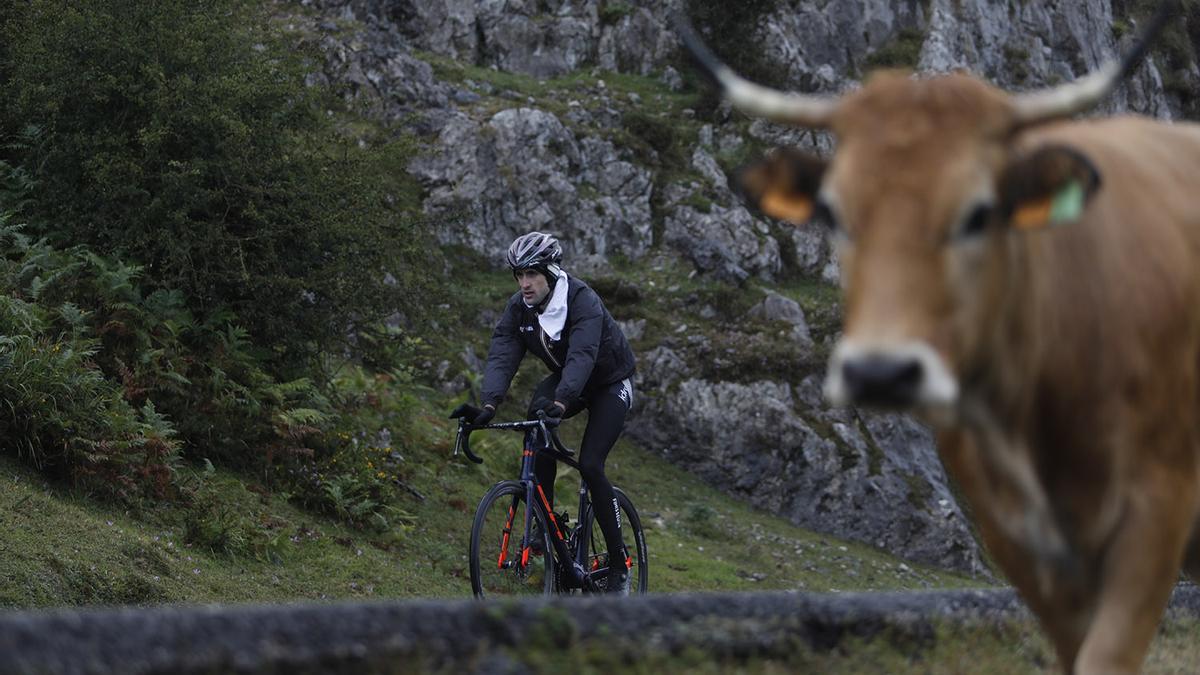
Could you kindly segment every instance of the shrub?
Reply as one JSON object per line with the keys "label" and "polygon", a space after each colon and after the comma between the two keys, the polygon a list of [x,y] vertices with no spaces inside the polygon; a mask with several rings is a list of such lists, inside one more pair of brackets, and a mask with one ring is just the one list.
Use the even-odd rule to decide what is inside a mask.
{"label": "shrub", "polygon": [[[150,401],[136,408],[123,397],[122,387],[107,379],[95,363],[100,342],[91,336],[84,324],[84,312],[69,302],[50,306],[29,302],[14,291],[30,268],[6,257],[0,259],[0,434],[5,449],[21,456],[51,474],[66,477],[82,487],[110,496],[131,500],[145,496],[162,497],[171,492],[179,450],[174,428]],[[0,215],[0,241],[21,242],[27,249],[47,258],[51,251],[33,245],[6,222],[10,216]],[[23,287],[42,289],[48,282],[35,274]]]}
{"label": "shrub", "polygon": [[[883,68],[892,68],[915,69],[918,63],[921,49],[924,41],[924,35],[918,30],[902,27],[893,39],[870,54],[864,59],[863,68],[868,71]],[[1006,57],[1010,57],[1010,52],[1006,46]],[[1010,65],[1015,59],[1009,58]],[[1015,60],[1019,63],[1024,64],[1019,60]]]}
{"label": "shrub", "polygon": [[412,146],[392,138],[352,139],[337,133],[333,101],[303,82],[311,61],[268,22],[269,5],[239,0],[161,0],[154,2],[34,0],[0,6],[0,139],[27,137],[29,141],[0,148],[1,155],[37,182],[24,213],[39,234],[58,246],[84,244],[140,266],[147,293],[174,291],[199,324],[222,325],[232,315],[273,372],[289,379],[307,370],[322,350],[360,350],[351,335],[375,330],[383,318],[398,312],[410,318],[420,311],[420,234],[403,215],[414,199],[400,169]]}
{"label": "shrub", "polygon": [[[287,523],[276,517],[264,517],[257,496],[244,489],[239,481],[228,481],[222,485],[211,462],[205,461],[202,468],[181,471],[180,488],[186,507],[175,512],[183,533],[183,540],[186,544],[227,556],[251,555],[265,562],[281,562],[286,549],[287,535],[279,525]],[[230,492],[229,485],[235,486]]]}
{"label": "shrub", "polygon": [[618,23],[625,17],[631,14],[635,10],[634,6],[627,2],[611,0],[605,0],[600,6],[598,13],[601,24],[606,25],[614,25]]}
{"label": "shrub", "polygon": [[639,110],[633,110],[626,113],[623,118],[623,125],[642,161],[652,165],[663,166],[686,167],[690,160],[685,154],[686,146],[675,124],[667,120]]}
{"label": "shrub", "polygon": [[0,330],[6,335],[51,339],[75,346],[74,354],[85,352],[89,376],[105,382],[128,403],[140,409],[148,405],[176,421],[181,440],[211,456],[231,459],[242,466],[260,467],[262,459],[248,450],[266,448],[269,462],[271,444],[283,441],[275,435],[271,417],[308,404],[316,395],[306,380],[281,384],[263,370],[243,331],[225,314],[213,314],[206,323],[194,320],[180,293],[160,290],[145,296],[140,286],[141,268],[103,258],[82,247],[60,250],[26,235],[21,227],[0,225],[0,297],[9,310],[0,320]]}
{"label": "shrub", "polygon": [[414,443],[412,431],[417,403],[411,392],[413,385],[411,374],[401,371],[385,374],[373,374],[359,367],[345,367],[333,381],[331,409],[322,433],[310,439],[315,451],[306,454],[292,453],[290,460],[279,465],[278,472],[295,499],[308,507],[331,514],[355,525],[385,531],[402,532],[413,517],[399,505],[401,493],[398,488],[405,486],[411,466],[406,456]]}

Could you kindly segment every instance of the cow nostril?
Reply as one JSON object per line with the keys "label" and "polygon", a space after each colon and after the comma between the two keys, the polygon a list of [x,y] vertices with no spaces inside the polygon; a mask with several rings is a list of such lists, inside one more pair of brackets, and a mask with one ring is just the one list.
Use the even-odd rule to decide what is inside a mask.
{"label": "cow nostril", "polygon": [[843,363],[842,374],[851,398],[859,404],[893,407],[905,407],[915,403],[924,377],[924,370],[920,361],[912,357],[900,357],[884,355],[867,355],[848,360]]}

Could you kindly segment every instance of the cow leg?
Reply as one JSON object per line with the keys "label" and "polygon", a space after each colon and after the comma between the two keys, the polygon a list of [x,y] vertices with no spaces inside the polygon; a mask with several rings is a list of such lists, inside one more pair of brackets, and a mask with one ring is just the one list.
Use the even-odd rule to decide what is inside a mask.
{"label": "cow leg", "polygon": [[997,508],[995,477],[975,440],[962,430],[939,433],[937,446],[943,462],[965,499],[986,548],[1039,621],[1054,647],[1064,673],[1072,672],[1076,656],[1083,642],[1091,618],[1090,605],[1078,590],[1087,582],[1076,578],[1061,584],[1046,584],[1045,561],[1038,547],[1030,548],[1026,536],[1015,537],[1012,522],[1001,522],[1011,516],[1006,508]]}
{"label": "cow leg", "polygon": [[1082,674],[1136,673],[1145,657],[1175,583],[1195,517],[1196,486],[1169,467],[1139,467],[1143,475],[1131,478],[1123,516],[1103,557],[1099,590],[1093,619],[1076,660],[1075,673]]}
{"label": "cow leg", "polygon": [[1042,595],[1069,591],[1063,585],[1084,581],[1085,575],[1079,567],[1081,562],[1060,525],[1050,502],[1050,498],[1034,464],[1032,449],[1026,444],[1005,434],[1000,425],[986,410],[976,405],[964,405],[963,413],[971,428],[970,435],[972,447],[976,449],[971,458],[983,478],[981,482],[982,498],[1001,533],[1033,557],[1031,561]]}

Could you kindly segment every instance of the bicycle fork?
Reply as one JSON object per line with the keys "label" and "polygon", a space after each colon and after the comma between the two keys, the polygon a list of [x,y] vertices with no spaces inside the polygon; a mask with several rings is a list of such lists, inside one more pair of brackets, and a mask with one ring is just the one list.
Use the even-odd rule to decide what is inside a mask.
{"label": "bicycle fork", "polygon": [[534,470],[534,453],[527,442],[523,453],[521,482],[525,488],[525,501],[527,505],[525,512],[523,533],[521,538],[519,559],[509,560],[508,551],[519,498],[514,496],[507,515],[497,564],[500,570],[517,566],[520,573],[525,574],[531,556],[533,511],[540,504],[548,520],[548,526],[552,533],[551,544],[558,560],[572,564],[561,578],[567,588],[583,588],[588,585],[589,577],[583,564],[573,558],[563,534],[563,528],[558,522],[541,485],[537,482]]}

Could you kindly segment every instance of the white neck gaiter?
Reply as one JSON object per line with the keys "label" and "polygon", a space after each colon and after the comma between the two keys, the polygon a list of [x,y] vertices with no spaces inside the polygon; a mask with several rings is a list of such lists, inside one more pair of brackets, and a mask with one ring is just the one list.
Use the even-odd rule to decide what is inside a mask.
{"label": "white neck gaiter", "polygon": [[539,324],[551,340],[559,341],[567,316],[568,275],[559,268],[555,267],[551,270],[556,273],[557,281],[544,310],[538,316]]}

